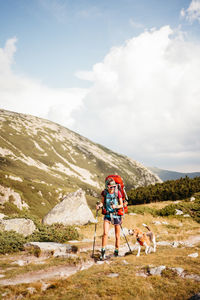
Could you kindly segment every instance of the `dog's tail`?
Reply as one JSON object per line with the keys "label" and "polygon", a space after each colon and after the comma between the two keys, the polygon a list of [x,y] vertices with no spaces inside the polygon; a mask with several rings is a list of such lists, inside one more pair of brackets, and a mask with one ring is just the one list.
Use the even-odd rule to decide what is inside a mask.
{"label": "dog's tail", "polygon": [[143,223],[142,225],[148,229],[148,231],[151,231],[149,227],[145,224]]}

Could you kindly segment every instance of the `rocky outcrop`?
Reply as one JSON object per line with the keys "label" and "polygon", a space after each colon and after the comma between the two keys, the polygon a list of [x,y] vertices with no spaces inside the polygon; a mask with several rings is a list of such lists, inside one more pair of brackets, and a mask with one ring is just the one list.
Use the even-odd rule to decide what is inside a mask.
{"label": "rocky outcrop", "polygon": [[28,204],[27,204],[23,201],[22,200],[19,194],[10,188],[4,187],[0,185],[0,204],[4,204],[5,202],[12,201],[21,211],[24,208],[28,209],[29,208]]}
{"label": "rocky outcrop", "polygon": [[94,217],[92,213],[87,204],[87,202],[85,196],[85,192],[81,189],[80,189],[76,191],[76,192],[68,194],[63,201],[56,205],[43,219],[43,223],[49,225],[56,223],[60,223],[64,225],[83,225],[89,223],[94,223],[96,222]]}
{"label": "rocky outcrop", "polygon": [[0,230],[5,231],[10,231],[12,230],[25,236],[31,235],[34,231],[36,228],[36,227],[32,220],[23,218],[16,218],[14,219],[0,220]]}

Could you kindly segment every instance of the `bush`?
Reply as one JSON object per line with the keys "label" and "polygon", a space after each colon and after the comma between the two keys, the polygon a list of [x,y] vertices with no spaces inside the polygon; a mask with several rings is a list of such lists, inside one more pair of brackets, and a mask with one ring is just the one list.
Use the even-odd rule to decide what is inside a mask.
{"label": "bush", "polygon": [[79,234],[75,227],[71,226],[65,226],[61,224],[54,224],[52,225],[40,225],[37,231],[36,231],[29,237],[29,241],[48,242],[52,242],[63,243],[69,240],[79,239]]}
{"label": "bush", "polygon": [[158,211],[158,215],[163,216],[175,215],[177,206],[173,204],[169,205],[168,205],[163,208],[159,210]]}
{"label": "bush", "polygon": [[24,236],[13,231],[0,231],[0,254],[3,254],[16,252],[24,250],[24,243],[26,243],[26,239]]}
{"label": "bush", "polygon": [[165,207],[157,211],[158,215],[163,216],[175,215],[176,211],[176,209],[183,211],[184,214],[189,214],[196,222],[200,223],[200,200],[198,199],[194,202],[182,202],[178,204],[172,204]]}

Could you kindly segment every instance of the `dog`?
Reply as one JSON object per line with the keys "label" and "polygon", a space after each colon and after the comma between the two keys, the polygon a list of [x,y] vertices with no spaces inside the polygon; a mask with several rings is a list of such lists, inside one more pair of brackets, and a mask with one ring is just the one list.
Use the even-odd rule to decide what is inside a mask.
{"label": "dog", "polygon": [[153,244],[153,251],[156,252],[156,240],[155,235],[146,224],[143,224],[143,226],[147,228],[149,232],[147,233],[143,233],[140,229],[136,228],[132,230],[128,230],[129,235],[131,235],[135,236],[139,245],[138,250],[137,257],[140,256],[141,246],[145,246],[145,252],[146,256],[151,251],[151,247],[150,246],[152,242]]}

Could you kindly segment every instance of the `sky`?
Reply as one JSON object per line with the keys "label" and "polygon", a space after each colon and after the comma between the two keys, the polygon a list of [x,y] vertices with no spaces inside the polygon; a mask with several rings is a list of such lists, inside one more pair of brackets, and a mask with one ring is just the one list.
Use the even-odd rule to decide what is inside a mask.
{"label": "sky", "polygon": [[152,166],[164,169],[185,172],[200,172],[200,14],[200,0],[99,0],[16,0],[0,0],[0,108],[41,117],[60,124],[112,150],[130,157],[146,166]]}

